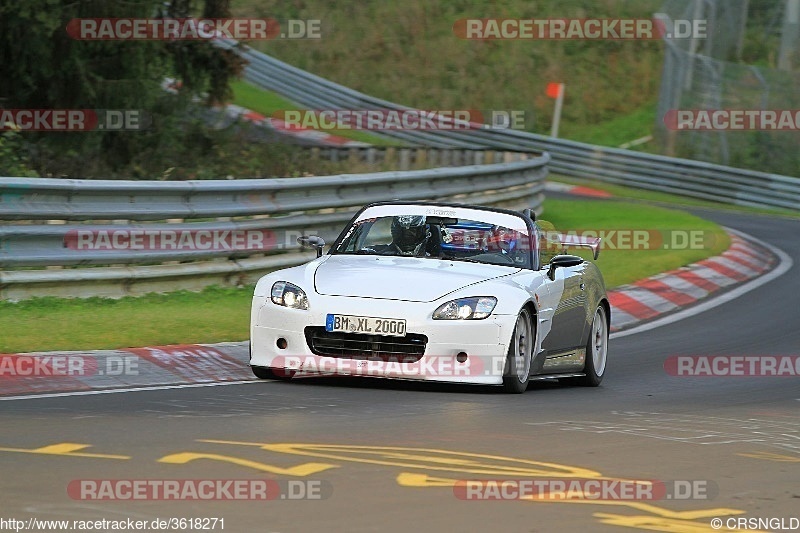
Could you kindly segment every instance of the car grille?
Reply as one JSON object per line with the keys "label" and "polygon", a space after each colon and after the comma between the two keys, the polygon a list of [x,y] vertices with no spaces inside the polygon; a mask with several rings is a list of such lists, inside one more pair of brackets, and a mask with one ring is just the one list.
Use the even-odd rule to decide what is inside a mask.
{"label": "car grille", "polygon": [[428,338],[424,335],[410,333],[403,337],[347,333],[341,332],[327,332],[324,327],[314,326],[305,327],[305,334],[308,346],[314,354],[325,356],[350,359],[380,359],[386,361],[396,361],[410,363],[419,361],[424,354]]}

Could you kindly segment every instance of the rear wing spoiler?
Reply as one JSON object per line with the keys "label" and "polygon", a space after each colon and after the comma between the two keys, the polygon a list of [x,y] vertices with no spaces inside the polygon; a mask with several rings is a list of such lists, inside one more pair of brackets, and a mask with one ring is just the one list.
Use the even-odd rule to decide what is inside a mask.
{"label": "rear wing spoiler", "polygon": [[580,247],[589,248],[592,252],[594,260],[597,260],[599,256],[601,243],[602,239],[598,237],[585,237],[567,234],[551,231],[546,231],[548,244],[558,244],[565,255],[570,247]]}

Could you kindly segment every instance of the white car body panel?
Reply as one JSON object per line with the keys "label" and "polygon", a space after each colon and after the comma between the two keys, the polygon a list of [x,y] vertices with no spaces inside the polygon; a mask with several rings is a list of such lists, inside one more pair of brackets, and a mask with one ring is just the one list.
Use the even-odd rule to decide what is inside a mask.
{"label": "white car body panel", "polygon": [[[317,269],[314,281],[314,288],[320,295],[345,296],[399,300],[414,302],[430,302],[465,286],[508,275],[520,269],[509,267],[499,268],[493,265],[434,260],[422,258],[369,256],[333,255]],[[397,284],[387,284],[387,280],[398,280]]]}
{"label": "white car body panel", "polygon": [[[318,369],[335,369],[338,374],[354,374],[367,376],[492,385],[502,384],[503,367],[518,313],[527,301],[546,304],[539,312],[540,331],[546,332],[552,315],[553,301],[558,302],[559,295],[549,293],[544,283],[544,272],[434,259],[335,255],[322,257],[308,264],[272,273],[262,278],[256,287],[251,316],[251,365],[296,369],[297,363],[313,361]],[[408,332],[426,335],[428,339],[424,359],[418,363],[388,364],[371,363],[350,372],[351,367],[337,358],[314,355],[307,344],[304,332],[306,326],[325,326],[327,313],[348,315],[406,319]],[[339,281],[339,291],[350,294],[336,295],[319,294],[315,289],[315,273],[330,267],[329,272],[345,278],[350,261],[354,272],[368,273],[366,262],[375,263],[399,273],[397,283],[378,285],[378,279],[365,284],[357,275],[352,277],[350,286]],[[442,304],[455,298],[488,295],[498,297],[498,304],[491,316],[482,320],[432,320],[432,312]],[[308,297],[309,310],[292,309],[274,304],[270,298],[271,286],[278,281],[287,281],[303,289]],[[458,363],[455,358],[462,351],[470,356],[465,364]],[[432,269],[447,272],[448,278],[428,275]],[[281,349],[276,345],[279,338],[287,340],[286,348]],[[436,368],[426,370],[425,364],[435,360]],[[537,352],[544,335],[538,335]],[[326,287],[324,274],[321,286]]]}

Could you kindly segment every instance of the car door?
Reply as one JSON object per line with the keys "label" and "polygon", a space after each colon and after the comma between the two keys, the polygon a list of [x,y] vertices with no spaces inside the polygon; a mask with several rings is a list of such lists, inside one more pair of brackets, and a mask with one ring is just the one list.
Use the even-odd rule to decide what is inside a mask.
{"label": "car door", "polygon": [[548,372],[559,372],[579,369],[583,367],[584,355],[581,341],[586,320],[586,294],[584,280],[585,262],[578,265],[554,268],[552,280],[546,276],[549,291],[557,301],[549,334],[543,339],[542,348],[547,351],[543,371]]}

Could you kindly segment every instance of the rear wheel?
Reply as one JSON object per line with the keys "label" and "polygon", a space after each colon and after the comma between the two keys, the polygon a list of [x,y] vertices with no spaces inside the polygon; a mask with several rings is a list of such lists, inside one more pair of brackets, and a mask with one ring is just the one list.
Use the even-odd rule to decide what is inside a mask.
{"label": "rear wheel", "polygon": [[523,309],[518,316],[507,355],[503,376],[503,387],[505,392],[518,394],[526,391],[528,383],[535,337],[530,314],[527,309]]}
{"label": "rear wheel", "polygon": [[586,386],[598,386],[601,382],[605,373],[607,360],[609,329],[607,315],[603,306],[599,305],[594,316],[590,333],[586,348],[586,360],[584,369],[585,377],[579,379],[579,383]]}

